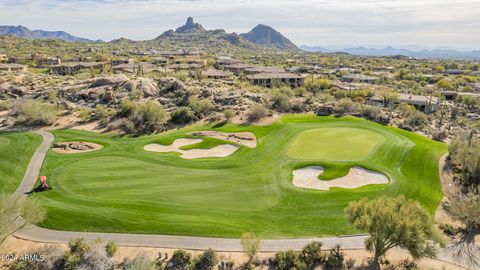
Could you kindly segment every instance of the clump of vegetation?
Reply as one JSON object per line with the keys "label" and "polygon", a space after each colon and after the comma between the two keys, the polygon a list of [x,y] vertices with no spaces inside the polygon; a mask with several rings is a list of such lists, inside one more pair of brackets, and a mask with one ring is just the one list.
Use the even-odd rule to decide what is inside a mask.
{"label": "clump of vegetation", "polygon": [[159,103],[154,101],[149,101],[145,103],[137,102],[133,102],[126,100],[122,100],[120,104],[120,109],[116,116],[125,118],[124,127],[128,132],[136,134],[145,133],[150,133],[155,132],[161,130],[162,126],[165,122],[167,118],[167,113]]}
{"label": "clump of vegetation", "polygon": [[171,116],[170,120],[172,123],[181,125],[183,124],[187,124],[191,122],[195,119],[195,116],[191,109],[187,107],[181,107],[183,108],[179,108],[171,114]]}
{"label": "clump of vegetation", "polygon": [[16,102],[13,106],[13,111],[17,118],[17,123],[27,125],[51,125],[56,121],[58,111],[57,106],[52,104],[34,100],[24,100]]}
{"label": "clump of vegetation", "polygon": [[193,269],[196,270],[211,270],[217,265],[219,261],[218,257],[216,253],[213,249],[207,249],[201,254],[200,254],[194,258],[193,263]]}
{"label": "clump of vegetation", "polygon": [[189,106],[191,107],[194,112],[202,117],[207,115],[214,109],[214,105],[211,100],[207,99],[202,99],[190,98],[189,102]]}
{"label": "clump of vegetation", "polygon": [[243,234],[242,235],[241,242],[242,248],[244,253],[248,259],[248,260],[245,264],[245,269],[250,269],[251,267],[252,262],[257,254],[260,248],[260,239],[256,237],[253,233],[245,233]]}
{"label": "clump of vegetation", "polygon": [[223,113],[224,117],[226,122],[230,122],[230,121],[236,114],[234,110],[230,109],[226,109]]}
{"label": "clump of vegetation", "polygon": [[189,253],[183,250],[177,250],[173,253],[172,257],[168,263],[167,262],[166,269],[169,270],[179,270],[188,269],[188,268],[192,263],[192,255]]}
{"label": "clump of vegetation", "polygon": [[470,132],[462,132],[454,139],[453,139],[449,145],[449,157],[456,177],[464,187],[480,191],[480,140],[475,138],[473,131]]}
{"label": "clump of vegetation", "polygon": [[480,195],[474,193],[474,192],[470,192],[465,194],[459,194],[453,198],[448,208],[447,209],[451,216],[457,220],[461,221],[465,226],[465,230],[468,232],[476,232],[480,231]]}
{"label": "clump of vegetation", "polygon": [[395,198],[380,197],[372,200],[364,199],[350,203],[345,212],[350,222],[359,230],[368,232],[370,236],[365,243],[367,250],[373,253],[373,257],[372,264],[378,268],[380,260],[390,249],[397,247],[408,250],[410,254],[415,260],[426,256],[435,257],[435,249],[432,243],[442,243],[442,239],[434,226],[433,218],[430,215],[418,202],[405,199],[402,195]]}
{"label": "clump of vegetation", "polygon": [[250,109],[247,116],[248,121],[253,122],[259,121],[261,119],[267,116],[268,112],[266,108],[263,105],[259,104],[254,104]]}

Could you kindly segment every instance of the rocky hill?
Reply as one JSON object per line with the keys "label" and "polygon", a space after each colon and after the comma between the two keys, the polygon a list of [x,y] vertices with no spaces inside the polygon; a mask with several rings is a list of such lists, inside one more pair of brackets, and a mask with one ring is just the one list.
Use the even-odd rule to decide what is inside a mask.
{"label": "rocky hill", "polygon": [[20,26],[0,26],[0,35],[13,36],[21,38],[32,39],[54,39],[61,40],[69,42],[84,42],[82,43],[96,42],[89,39],[77,37],[63,31],[57,31],[31,30],[24,26],[18,25]]}
{"label": "rocky hill", "polygon": [[243,37],[255,44],[268,47],[271,47],[282,50],[298,50],[297,46],[287,38],[277,31],[271,27],[263,24],[259,24],[249,32],[245,34],[242,34]]}
{"label": "rocky hill", "polygon": [[201,49],[216,47],[225,49],[230,48],[256,49],[295,50],[299,50],[294,44],[277,31],[270,27],[262,25],[256,27],[246,34],[228,33],[224,29],[207,30],[200,24],[194,22],[193,18],[189,17],[185,25],[179,27],[175,30],[168,30],[155,39],[155,41],[164,44],[175,44],[184,47],[193,47]]}

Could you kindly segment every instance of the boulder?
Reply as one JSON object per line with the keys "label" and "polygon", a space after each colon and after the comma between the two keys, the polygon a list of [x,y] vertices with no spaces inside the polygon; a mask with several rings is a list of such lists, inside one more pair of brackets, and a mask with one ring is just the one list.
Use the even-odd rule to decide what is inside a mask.
{"label": "boulder", "polygon": [[153,80],[146,78],[139,78],[138,80],[138,84],[137,88],[141,91],[145,97],[150,97],[158,95],[159,91],[158,87],[157,87],[153,81]]}
{"label": "boulder", "polygon": [[126,75],[123,74],[115,76],[107,77],[105,77],[96,79],[91,85],[90,87],[96,87],[110,85],[118,85],[123,83],[130,80],[129,79]]}

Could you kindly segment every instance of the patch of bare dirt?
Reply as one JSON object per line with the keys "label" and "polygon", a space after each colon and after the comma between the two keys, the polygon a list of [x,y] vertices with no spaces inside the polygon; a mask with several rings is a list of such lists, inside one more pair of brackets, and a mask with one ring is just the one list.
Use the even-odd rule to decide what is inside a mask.
{"label": "patch of bare dirt", "polygon": [[200,132],[195,132],[191,134],[194,136],[203,136],[210,137],[226,141],[235,142],[233,143],[244,145],[251,148],[255,148],[257,144],[256,138],[254,134],[251,132],[246,132],[228,133],[216,131],[198,131]]}

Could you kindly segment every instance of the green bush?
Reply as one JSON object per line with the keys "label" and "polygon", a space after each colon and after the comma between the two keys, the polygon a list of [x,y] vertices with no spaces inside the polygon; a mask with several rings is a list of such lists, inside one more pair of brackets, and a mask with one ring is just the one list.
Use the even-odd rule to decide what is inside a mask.
{"label": "green bush", "polygon": [[192,262],[192,255],[189,253],[183,250],[175,250],[172,256],[166,267],[167,270],[183,270],[188,268],[188,267]]}
{"label": "green bush", "polygon": [[195,117],[193,113],[189,108],[183,107],[184,108],[179,108],[174,112],[171,114],[171,118],[170,121],[175,124],[187,124],[191,122],[195,119]]}
{"label": "green bush", "polygon": [[21,124],[30,125],[50,125],[54,123],[57,117],[57,109],[56,105],[51,104],[33,100],[25,100],[17,102],[14,106],[14,111],[17,116],[17,123]]}
{"label": "green bush", "polygon": [[259,104],[254,104],[250,109],[247,116],[248,121],[253,122],[255,122],[267,116],[267,110],[264,106]]}
{"label": "green bush", "polygon": [[215,265],[217,265],[219,261],[218,257],[216,253],[213,249],[207,249],[201,254],[195,257],[194,262],[194,269],[197,270],[211,270],[213,269]]}
{"label": "green bush", "polygon": [[300,260],[300,253],[296,251],[292,250],[289,250],[285,252],[279,252],[275,254],[275,263],[278,270],[283,270],[300,269],[304,269],[306,268],[304,263]]}
{"label": "green bush", "polygon": [[201,100],[194,98],[190,98],[189,103],[189,105],[196,114],[201,115],[208,115],[214,108],[214,106],[211,100],[207,99],[201,99]]}
{"label": "green bush", "polygon": [[302,249],[300,257],[303,262],[304,262],[308,269],[314,269],[318,266],[325,262],[326,258],[326,256],[322,251],[322,243],[320,242],[314,241],[308,244]]}

